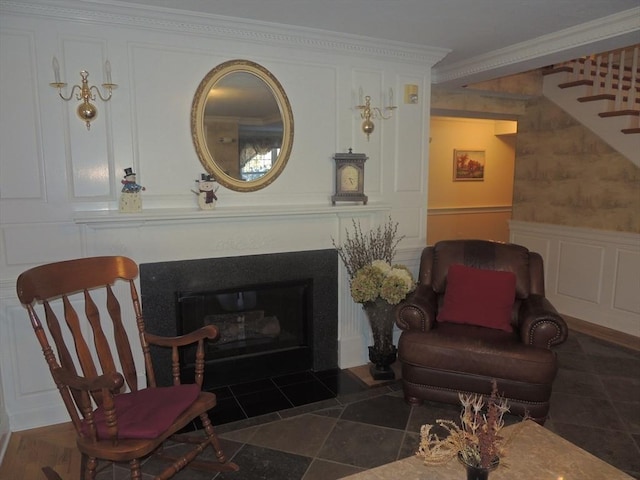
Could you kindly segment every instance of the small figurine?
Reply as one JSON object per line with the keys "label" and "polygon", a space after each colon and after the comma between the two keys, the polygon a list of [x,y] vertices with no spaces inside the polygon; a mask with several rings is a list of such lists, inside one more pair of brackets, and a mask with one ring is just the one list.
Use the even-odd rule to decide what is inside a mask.
{"label": "small figurine", "polygon": [[139,212],[142,208],[142,201],[140,192],[145,190],[146,188],[136,183],[136,175],[131,168],[126,168],[124,178],[121,182],[123,185],[121,192],[122,192],[119,205],[119,211],[124,213]]}
{"label": "small figurine", "polygon": [[205,210],[214,209],[216,205],[217,199],[216,193],[219,187],[212,176],[207,174],[201,174],[201,179],[195,181],[198,188],[198,192],[192,190],[198,197],[198,204],[200,209]]}

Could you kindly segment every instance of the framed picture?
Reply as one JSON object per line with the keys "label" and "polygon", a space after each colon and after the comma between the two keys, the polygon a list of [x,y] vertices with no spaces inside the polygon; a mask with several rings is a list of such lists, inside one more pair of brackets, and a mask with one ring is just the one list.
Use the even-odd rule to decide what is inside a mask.
{"label": "framed picture", "polygon": [[485,151],[481,150],[462,150],[454,149],[453,176],[453,181],[484,181],[485,157]]}

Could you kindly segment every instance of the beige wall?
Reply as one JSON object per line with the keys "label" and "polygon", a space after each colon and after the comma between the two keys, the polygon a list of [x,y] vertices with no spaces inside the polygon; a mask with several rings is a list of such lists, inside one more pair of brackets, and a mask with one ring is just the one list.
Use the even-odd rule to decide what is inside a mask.
{"label": "beige wall", "polygon": [[[515,135],[505,133],[505,122],[491,120],[447,117],[432,117],[428,189],[428,199],[429,211],[427,225],[427,243],[432,244],[439,240],[449,238],[479,238],[508,241],[509,235],[507,223],[511,216],[510,208],[512,203],[515,150]],[[453,153],[454,149],[485,150],[485,177],[483,181],[453,181]],[[515,129],[514,122],[508,122]]]}
{"label": "beige wall", "polygon": [[519,119],[519,129],[517,141],[513,209],[514,220],[607,230],[640,233],[640,173],[637,166],[613,149],[592,132],[544,97],[536,97],[529,102],[524,116]]}

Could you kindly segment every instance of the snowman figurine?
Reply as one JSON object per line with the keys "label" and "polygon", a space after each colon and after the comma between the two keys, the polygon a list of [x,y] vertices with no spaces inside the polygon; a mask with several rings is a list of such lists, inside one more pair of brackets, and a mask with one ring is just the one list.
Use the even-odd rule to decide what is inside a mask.
{"label": "snowman figurine", "polygon": [[217,200],[216,193],[219,187],[212,176],[207,174],[201,174],[201,179],[196,181],[198,192],[194,191],[198,196],[198,205],[201,210],[210,210],[215,208]]}
{"label": "snowman figurine", "polygon": [[121,182],[123,185],[119,205],[119,211],[124,213],[139,212],[142,208],[142,200],[140,192],[145,190],[146,188],[136,183],[136,175],[131,168],[126,168],[124,177]]}

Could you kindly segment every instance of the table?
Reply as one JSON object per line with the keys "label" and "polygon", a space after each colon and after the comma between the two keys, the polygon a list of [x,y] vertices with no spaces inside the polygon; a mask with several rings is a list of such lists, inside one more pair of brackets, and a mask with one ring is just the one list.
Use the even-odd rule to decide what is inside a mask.
{"label": "table", "polygon": [[[512,480],[516,479],[539,480],[633,480],[633,478],[534,422],[528,420],[503,428],[503,434],[508,440],[506,447],[506,455],[501,460],[500,466],[489,474],[489,480]],[[414,456],[343,478],[350,480],[394,480],[398,479],[409,480],[465,480],[465,470],[461,463],[455,458],[442,465],[424,465],[422,459]]]}

